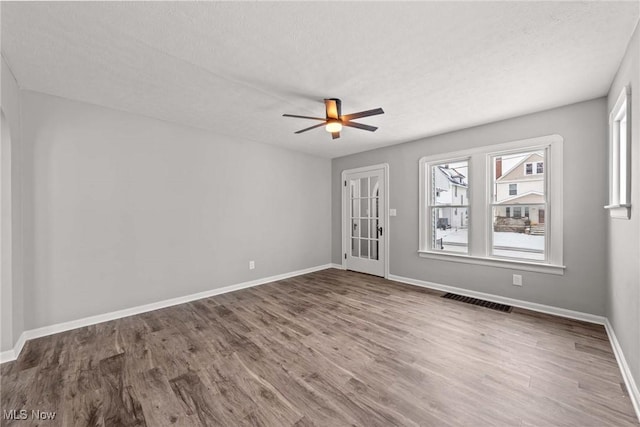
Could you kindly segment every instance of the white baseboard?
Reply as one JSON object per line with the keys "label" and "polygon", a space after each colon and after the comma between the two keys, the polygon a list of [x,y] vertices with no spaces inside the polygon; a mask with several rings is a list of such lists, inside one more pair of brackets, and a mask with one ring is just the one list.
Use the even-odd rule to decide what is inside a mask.
{"label": "white baseboard", "polygon": [[605,324],[606,317],[576,311],[520,300],[510,298],[446,285],[393,275],[389,275],[389,280],[392,280],[404,283],[427,288],[485,300],[513,306],[530,310],[572,319],[584,321],[601,325]]}
{"label": "white baseboard", "polygon": [[342,264],[332,263],[330,264],[331,268],[337,269],[344,270],[344,268]]}
{"label": "white baseboard", "polygon": [[606,330],[625,383],[627,389],[635,410],[637,418],[640,422],[640,389],[635,381],[625,358],[621,347],[618,341],[613,327],[607,318],[604,325]]}
{"label": "white baseboard", "polygon": [[102,314],[25,331],[21,334],[13,349],[0,353],[0,363],[8,362],[17,359],[26,341],[29,340],[99,323],[156,310],[225,293],[227,293],[268,283],[335,267],[331,263],[322,265],[236,284],[210,290],[185,296],[178,297],[157,302]]}

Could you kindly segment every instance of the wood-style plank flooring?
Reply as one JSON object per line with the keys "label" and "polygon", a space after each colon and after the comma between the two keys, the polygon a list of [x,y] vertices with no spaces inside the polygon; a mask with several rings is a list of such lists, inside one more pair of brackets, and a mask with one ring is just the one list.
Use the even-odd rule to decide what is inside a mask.
{"label": "wood-style plank flooring", "polygon": [[54,421],[3,421],[3,425],[80,426],[418,426],[635,426],[639,425],[603,327],[516,309],[510,314],[440,298],[441,293],[352,272],[331,269],[29,341],[17,361],[1,365],[1,410],[22,409],[58,412]]}

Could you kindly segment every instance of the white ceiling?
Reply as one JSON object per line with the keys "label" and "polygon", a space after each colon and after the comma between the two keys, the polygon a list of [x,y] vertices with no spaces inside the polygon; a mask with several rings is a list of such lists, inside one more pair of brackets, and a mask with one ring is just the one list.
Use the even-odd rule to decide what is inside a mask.
{"label": "white ceiling", "polygon": [[[606,95],[639,16],[639,2],[369,2],[340,3],[318,2],[127,2],[2,2],[2,53],[23,88],[206,129],[238,139],[262,142],[328,157],[336,157]],[[322,128],[298,135],[292,133],[318,122],[281,117],[283,113],[324,116],[323,97],[341,97],[344,114],[381,106],[386,114],[359,120],[380,127],[376,133],[347,128],[335,142]]]}

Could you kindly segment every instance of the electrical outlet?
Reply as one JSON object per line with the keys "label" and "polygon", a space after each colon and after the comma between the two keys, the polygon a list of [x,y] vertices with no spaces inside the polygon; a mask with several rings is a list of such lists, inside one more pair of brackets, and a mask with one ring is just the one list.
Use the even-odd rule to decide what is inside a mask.
{"label": "electrical outlet", "polygon": [[249,260],[249,269],[251,270],[255,269],[255,261],[251,260],[250,262]]}
{"label": "electrical outlet", "polygon": [[395,209],[390,209],[389,212],[389,216],[396,216],[397,214],[397,210]]}
{"label": "electrical outlet", "polygon": [[514,274],[513,277],[513,285],[516,286],[523,286],[522,281],[522,277],[523,276]]}

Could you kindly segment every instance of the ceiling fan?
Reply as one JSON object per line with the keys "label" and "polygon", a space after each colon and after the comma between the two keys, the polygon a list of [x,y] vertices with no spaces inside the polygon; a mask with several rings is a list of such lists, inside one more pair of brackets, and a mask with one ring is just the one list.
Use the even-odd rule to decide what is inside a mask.
{"label": "ceiling fan", "polygon": [[380,108],[344,115],[341,112],[341,100],[336,98],[324,99],[326,112],[326,117],[324,118],[287,114],[283,114],[284,117],[290,117],[317,120],[323,121],[322,123],[300,130],[294,133],[299,134],[325,125],[326,131],[331,133],[333,139],[340,138],[340,132],[344,126],[365,130],[373,132],[377,130],[377,127],[356,123],[351,120],[375,115],[384,114],[384,111]]}

